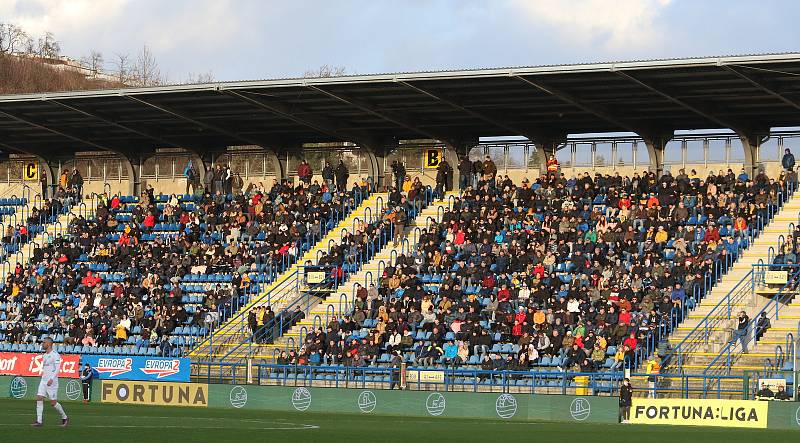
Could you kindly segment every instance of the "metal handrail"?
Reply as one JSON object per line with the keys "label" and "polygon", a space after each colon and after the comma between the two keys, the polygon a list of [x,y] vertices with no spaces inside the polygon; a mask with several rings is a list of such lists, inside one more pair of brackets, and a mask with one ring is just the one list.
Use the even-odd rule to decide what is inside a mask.
{"label": "metal handrail", "polygon": [[[583,387],[594,390],[594,396],[602,393],[613,396],[617,395],[624,373],[619,371],[590,373],[555,371],[549,368],[540,368],[527,371],[437,368],[417,367],[410,365],[405,369],[406,374],[413,372],[418,377],[406,377],[417,381],[405,383],[408,390],[432,390],[478,392],[508,392],[511,387],[521,393],[554,392],[565,394],[571,393],[574,388]],[[272,384],[287,386],[312,386],[315,381],[326,380],[326,386],[341,388],[388,388],[391,383],[400,384],[402,369],[383,366],[365,366],[356,367],[341,365],[252,364],[252,383],[258,385],[267,380]],[[709,398],[735,397],[746,398],[743,376],[705,376],[701,374],[650,374],[632,373],[631,379],[653,377],[657,380],[653,388],[637,386],[637,390],[657,396],[661,394],[674,395],[687,399],[690,394],[703,393],[696,383],[711,380],[720,386],[722,381],[739,382],[730,384],[738,388],[719,388],[710,393]],[[197,381],[221,384],[245,384],[248,364],[242,362],[192,362],[192,378]],[[443,379],[431,381],[423,375],[428,372],[443,375]],[[283,350],[274,348],[271,355],[275,361]],[[661,380],[670,382],[671,387],[664,387]],[[582,377],[586,380],[585,384],[578,382]]]}
{"label": "metal handrail", "polygon": [[[359,188],[353,192],[353,198],[351,199],[347,196],[342,200],[340,209],[333,210],[333,217],[322,225],[322,230],[319,237],[309,234],[305,237],[309,248],[310,249],[332,230],[336,228],[348,215],[358,208],[361,202],[365,200],[370,195],[369,191],[363,193]],[[278,279],[280,274],[289,269],[294,262],[287,257],[283,257],[280,271],[274,270],[274,268],[270,273],[272,283]],[[199,347],[204,346],[208,340],[211,347],[210,338],[213,334],[209,327],[207,333],[202,336],[203,340],[197,342],[194,347]],[[248,313],[237,311],[237,316],[224,319],[220,318],[220,324],[224,321],[230,321],[242,315],[246,315]],[[317,260],[323,251],[318,249],[317,254]],[[303,248],[303,244],[302,240],[299,244],[301,250],[308,250]],[[295,260],[299,259],[300,254],[293,259]],[[328,228],[328,224],[333,225]],[[260,298],[257,302],[262,300]]]}
{"label": "metal handrail", "polygon": [[[384,231],[381,238],[377,238],[367,244],[370,245],[376,241],[377,241],[379,246],[370,249],[369,246],[366,248],[368,253],[360,256],[355,264],[359,270],[361,266],[369,261],[392,240],[394,236],[392,232],[395,226],[392,223],[389,227],[388,235]],[[429,186],[422,194],[424,200],[416,199],[412,204],[418,208],[426,207],[432,202],[432,197]],[[401,244],[401,251],[410,250],[411,246],[409,241],[406,237]],[[413,211],[409,217],[409,221],[413,220],[419,215],[419,211]],[[355,296],[353,293],[353,308],[355,305]],[[339,283],[343,283],[350,275],[348,274],[343,281]],[[334,286],[334,290],[339,286]],[[339,308],[341,310],[341,302]],[[290,308],[286,308],[287,312]],[[248,341],[252,342],[252,338]],[[224,356],[221,360],[225,360]],[[381,260],[378,265],[382,262],[384,262]],[[278,337],[273,337],[274,339]]]}
{"label": "metal handrail", "polygon": [[[688,355],[702,345],[707,344],[713,329],[720,323],[725,320],[730,318],[732,312],[731,306],[736,303],[750,293],[751,285],[749,284],[753,277],[752,268],[705,317],[686,335],[682,341],[671,350],[669,354],[663,358],[663,366],[665,370],[674,364],[678,370],[682,370],[684,359],[684,355]],[[697,340],[695,336],[698,333],[702,333],[703,341]]]}
{"label": "metal handrail", "polygon": [[[729,374],[732,366],[741,356],[743,350],[738,352],[734,351],[739,344],[737,340],[732,340],[726,345],[708,365],[703,374],[722,372]],[[795,268],[789,277],[787,283],[773,296],[774,306],[774,319],[778,319],[781,306],[785,300],[791,298],[786,296],[793,296],[788,290],[791,285],[795,284],[800,276],[800,265],[780,265],[785,268],[788,267]],[[763,313],[769,314],[770,309],[773,304],[772,300],[766,304],[759,312],[752,317],[747,326],[748,334],[754,334],[756,330],[756,323]],[[772,320],[771,316],[767,315],[768,319]]]}
{"label": "metal handrail", "polygon": [[[730,307],[733,303],[731,294],[738,289],[737,303],[744,296],[744,288],[737,288],[746,280],[753,286],[757,283],[757,276],[752,269],[734,287],[706,316],[677,346],[673,348],[664,360],[664,367],[665,371],[675,362],[682,370],[683,360],[683,354],[689,354],[703,343],[708,343],[709,332],[713,327],[709,327],[708,323],[713,320],[712,315],[724,304],[727,308],[727,319],[730,319],[731,313]],[[747,247],[749,247],[765,228],[767,222],[775,216],[780,208],[793,194],[795,190],[793,185],[787,187],[786,192],[778,192],[778,209],[773,210],[773,205],[768,205],[768,213],[766,222],[759,216],[756,223],[756,228],[750,231]],[[697,340],[694,336],[703,323],[707,325],[705,329],[704,341]],[[770,246],[768,250],[768,263],[772,262],[770,255],[774,255],[774,247]],[[757,266],[769,266],[764,264],[760,258]],[[778,242],[785,241],[785,237],[781,235]],[[743,248],[738,247],[737,259]],[[719,280],[720,275],[715,277],[714,283]],[[722,320],[718,319],[713,323],[717,324]],[[711,288],[704,288],[704,292]],[[683,349],[684,345],[690,349]]]}

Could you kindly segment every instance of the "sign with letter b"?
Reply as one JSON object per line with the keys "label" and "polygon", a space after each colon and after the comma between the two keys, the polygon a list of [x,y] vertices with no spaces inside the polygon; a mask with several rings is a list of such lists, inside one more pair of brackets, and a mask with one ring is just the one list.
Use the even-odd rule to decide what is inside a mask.
{"label": "sign with letter b", "polygon": [[444,151],[440,149],[427,149],[423,152],[425,156],[424,161],[425,168],[437,168],[444,158]]}

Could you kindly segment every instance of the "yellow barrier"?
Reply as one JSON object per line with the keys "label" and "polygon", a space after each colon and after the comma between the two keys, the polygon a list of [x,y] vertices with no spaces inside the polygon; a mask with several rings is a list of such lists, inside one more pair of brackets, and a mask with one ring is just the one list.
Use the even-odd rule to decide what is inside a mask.
{"label": "yellow barrier", "polygon": [[589,391],[589,376],[574,376],[574,380],[576,388],[575,395],[581,396],[584,395],[592,395]]}
{"label": "yellow barrier", "polygon": [[711,426],[762,428],[767,428],[768,405],[766,402],[738,400],[696,399],[655,399],[635,398],[632,405],[630,423],[649,424]]}

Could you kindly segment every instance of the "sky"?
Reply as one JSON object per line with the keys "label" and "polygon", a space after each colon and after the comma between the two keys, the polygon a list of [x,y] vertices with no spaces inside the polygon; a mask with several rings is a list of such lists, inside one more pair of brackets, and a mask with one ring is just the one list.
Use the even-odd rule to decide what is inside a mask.
{"label": "sky", "polygon": [[210,72],[219,81],[296,77],[323,65],[342,66],[350,74],[518,66],[798,51],[800,4],[797,0],[606,0],[392,0],[305,0],[299,1],[255,0],[0,0],[0,22],[18,23],[32,35],[53,32],[65,55],[78,59],[95,49],[103,53],[110,69],[115,54],[134,54],[146,44],[171,82],[183,82],[190,76]]}

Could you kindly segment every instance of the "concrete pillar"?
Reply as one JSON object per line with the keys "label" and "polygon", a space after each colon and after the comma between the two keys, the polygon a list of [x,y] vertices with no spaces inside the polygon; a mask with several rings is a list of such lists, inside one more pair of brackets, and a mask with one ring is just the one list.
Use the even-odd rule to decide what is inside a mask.
{"label": "concrete pillar", "polygon": [[[39,167],[40,173],[41,175],[41,171],[47,172],[46,173],[47,178],[46,183],[48,190],[48,196],[52,197],[54,188],[53,185],[57,183],[59,171],[55,171],[48,160],[40,156],[37,156]],[[41,182],[36,184],[36,191],[33,192],[33,195],[40,194],[41,192]]]}
{"label": "concrete pillar", "polygon": [[664,135],[660,136],[647,136],[643,137],[646,148],[647,148],[650,160],[650,165],[649,170],[655,172],[658,177],[662,176],[664,165],[664,153],[667,142],[671,139],[672,135]]}
{"label": "concrete pillar", "polygon": [[383,189],[386,184],[386,159],[389,150],[378,150],[368,147],[364,147],[362,146],[360,151],[366,161],[366,167],[368,172],[368,176],[372,179],[377,189]]}
{"label": "concrete pillar", "polygon": [[547,171],[547,166],[546,164],[549,157],[556,154],[557,150],[565,144],[567,138],[566,135],[560,136],[545,138],[534,142],[536,149],[533,155],[536,157],[539,168],[540,174],[545,175]]}
{"label": "concrete pillar", "polygon": [[128,181],[128,187],[127,191],[129,195],[137,196],[142,192],[141,173],[141,166],[148,157],[140,153],[118,153],[120,156],[122,164],[126,171],[129,178]]}
{"label": "concrete pillar", "polygon": [[744,168],[751,177],[754,177],[759,169],[762,165],[758,159],[758,150],[761,144],[765,141],[768,136],[757,135],[750,133],[743,133],[736,131],[742,143],[744,158]]}

